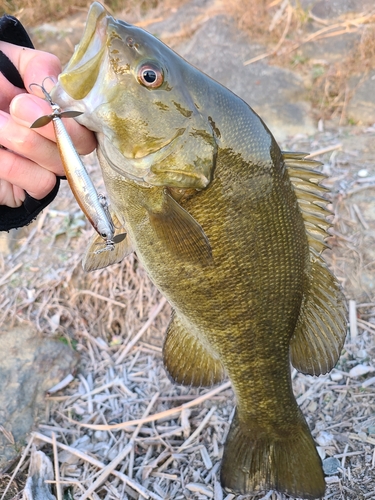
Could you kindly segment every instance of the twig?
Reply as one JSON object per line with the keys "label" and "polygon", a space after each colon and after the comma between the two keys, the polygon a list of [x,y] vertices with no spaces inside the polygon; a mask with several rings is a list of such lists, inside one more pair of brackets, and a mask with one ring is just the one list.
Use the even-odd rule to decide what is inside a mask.
{"label": "twig", "polygon": [[74,376],[71,374],[69,374],[62,380],[54,386],[48,390],[46,392],[47,395],[49,395],[59,391],[67,386],[74,380]]}
{"label": "twig", "polygon": [[[188,439],[186,439],[184,443],[178,448],[177,453],[180,453],[183,449],[187,448],[192,441],[199,435],[206,425],[210,419],[212,415],[217,409],[214,405],[211,409],[207,414],[201,423]],[[169,466],[170,463],[175,459],[173,455],[167,459],[158,469],[158,473],[162,471]]]}
{"label": "twig", "polygon": [[88,383],[81,373],[80,375],[79,373],[79,377],[86,391],[86,395],[88,399],[88,412],[91,416],[93,413],[93,405],[90,388]]}
{"label": "twig", "polygon": [[357,318],[357,323],[365,330],[369,330],[375,333],[375,325],[369,322],[362,319]]}
{"label": "twig", "polygon": [[126,309],[127,305],[123,303],[117,301],[96,293],[89,290],[79,290],[72,295],[71,300],[75,299],[77,296],[83,294],[92,296],[99,299]]}
{"label": "twig", "polygon": [[77,425],[86,428],[97,430],[117,430],[140,424],[151,422],[179,413],[184,409],[192,407],[197,405],[217,394],[231,387],[231,382],[226,382],[220,386],[197,398],[191,401],[174,408],[149,416],[143,419],[138,419],[111,425],[99,425],[83,423],[72,419],[66,416],[64,418]]}
{"label": "twig", "polygon": [[354,300],[349,300],[349,315],[350,333],[351,339],[354,340],[357,338],[358,334],[357,322],[357,318],[356,301]]}
{"label": "twig", "polygon": [[23,266],[23,262],[20,262],[5,274],[0,280],[0,286],[6,283],[7,279],[21,267]]}
{"label": "twig", "polygon": [[249,65],[253,63],[266,58],[275,54],[279,49],[284,41],[289,30],[293,13],[292,5],[288,5],[288,10],[286,26],[285,27],[281,37],[279,41],[272,51],[265,53],[259,55],[248,60],[243,63],[243,65]]}
{"label": "twig", "polygon": [[306,156],[306,159],[312,158],[318,156],[319,156],[328,152],[340,149],[342,148],[342,143],[338,143],[338,144],[326,147],[315,151]]}
{"label": "twig", "polygon": [[[33,436],[32,436],[23,453],[6,487],[0,500],[4,500],[5,496],[9,489],[11,484],[13,481],[18,472],[26,457],[30,449],[33,442]],[[52,445],[52,441],[51,439],[51,443]]]}
{"label": "twig", "polygon": [[56,437],[55,432],[52,432],[52,444],[53,450],[54,464],[55,474],[56,486],[57,500],[62,500],[62,494],[60,480],[60,472],[59,467],[58,454],[56,442]]}
{"label": "twig", "polygon": [[[160,500],[160,498],[136,482],[132,480],[126,475],[116,470],[112,470],[111,474],[116,476],[121,479],[124,483],[129,485],[133,489],[143,496],[146,499],[151,497],[155,499]],[[98,460],[86,454],[78,449],[71,447],[57,441],[57,446],[64,450],[101,469],[105,468],[107,466]],[[37,432],[32,433],[32,439],[38,439],[52,445],[52,439],[44,435]],[[28,447],[29,448],[31,444],[31,441]]]}
{"label": "twig", "polygon": [[183,444],[178,448],[178,452],[182,451],[185,448],[199,435],[206,425],[210,419],[213,413],[218,409],[215,405],[214,407],[212,407],[203,420],[197,428]]}
{"label": "twig", "polygon": [[139,331],[130,342],[126,345],[121,353],[120,353],[118,358],[115,363],[116,365],[121,364],[126,356],[130,350],[138,341],[141,337],[151,325],[163,308],[167,300],[163,297],[158,304],[150,314],[149,318]]}
{"label": "twig", "polygon": [[362,225],[365,230],[369,230],[369,226],[363,216],[358,206],[354,203],[352,204],[353,208],[357,216],[359,221]]}
{"label": "twig", "polygon": [[[116,468],[123,459],[133,450],[134,446],[134,441],[139,432],[141,428],[141,424],[139,424],[135,430],[129,442],[118,456],[104,468],[102,472],[86,491],[82,496],[80,500],[86,500],[107,478]],[[156,393],[152,399],[144,413],[143,418],[147,417],[158,397],[160,393]]]}
{"label": "twig", "polygon": [[[93,492],[107,479],[110,474],[112,474],[121,461],[128,455],[133,447],[133,443],[129,442],[114,460],[111,461],[108,465],[104,467],[101,473],[97,478],[80,498],[80,500],[84,500],[90,496],[92,496]],[[147,495],[145,498],[149,498]]]}

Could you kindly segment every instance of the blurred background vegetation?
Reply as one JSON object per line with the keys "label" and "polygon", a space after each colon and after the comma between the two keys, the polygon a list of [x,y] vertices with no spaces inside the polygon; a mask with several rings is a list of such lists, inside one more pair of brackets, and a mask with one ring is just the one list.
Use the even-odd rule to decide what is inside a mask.
{"label": "blurred background vegetation", "polygon": [[[67,16],[72,15],[78,12],[87,12],[93,0],[0,0],[0,15],[6,14],[10,14],[17,17],[27,27],[49,22],[54,22]],[[159,5],[168,6],[174,4],[184,3],[182,1],[174,0],[126,0],[126,2],[119,0],[108,0],[108,2],[101,1],[110,12],[127,11],[132,11],[136,10],[143,14],[150,10],[156,9]]]}

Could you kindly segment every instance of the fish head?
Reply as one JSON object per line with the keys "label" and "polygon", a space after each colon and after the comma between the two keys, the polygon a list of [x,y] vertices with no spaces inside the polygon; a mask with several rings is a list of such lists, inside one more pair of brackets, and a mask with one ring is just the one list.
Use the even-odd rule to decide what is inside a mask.
{"label": "fish head", "polygon": [[100,3],[95,2],[90,9],[84,34],[72,57],[51,94],[53,100],[63,108],[70,107],[83,113],[77,121],[96,133],[101,150],[109,165],[126,177],[151,185],[201,189],[207,187],[212,177],[216,155],[217,141],[214,128],[200,105],[203,89],[208,86],[201,85],[202,78],[207,78],[154,36],[142,29],[113,18]]}

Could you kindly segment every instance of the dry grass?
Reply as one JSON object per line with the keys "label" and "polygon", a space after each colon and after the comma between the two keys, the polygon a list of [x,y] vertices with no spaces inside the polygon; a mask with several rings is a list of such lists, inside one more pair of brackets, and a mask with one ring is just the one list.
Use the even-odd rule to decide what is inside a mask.
{"label": "dry grass", "polygon": [[[0,16],[5,13],[15,15],[28,28],[42,23],[55,22],[60,19],[70,16],[79,12],[87,13],[88,9],[92,2],[91,0],[24,0],[0,0]],[[125,3],[118,0],[108,0],[107,2],[101,1],[110,12],[116,12],[120,10],[125,13],[129,12],[136,13],[140,17],[151,11],[156,11],[159,9],[168,9],[182,4],[184,0],[127,0]]]}
{"label": "dry grass", "polygon": [[[327,21],[315,17],[309,11],[302,8],[299,1],[281,0],[269,0],[242,2],[238,0],[230,0],[223,4],[224,11],[233,16],[241,29],[248,33],[251,40],[267,45],[267,51],[244,63],[249,64],[266,59],[272,64],[288,67],[292,67],[310,80],[309,95],[313,105],[315,119],[336,119],[340,125],[347,124],[346,107],[355,89],[350,83],[350,77],[359,75],[363,79],[375,66],[375,9],[354,16],[350,14],[338,20]],[[299,49],[308,43],[341,36],[348,34],[358,34],[358,39],[349,52],[337,62],[330,64],[322,60],[308,60]]]}

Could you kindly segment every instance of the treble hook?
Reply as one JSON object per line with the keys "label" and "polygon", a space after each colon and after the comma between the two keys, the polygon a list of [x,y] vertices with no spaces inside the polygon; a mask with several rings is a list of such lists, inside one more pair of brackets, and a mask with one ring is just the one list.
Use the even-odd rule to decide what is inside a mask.
{"label": "treble hook", "polygon": [[59,105],[52,100],[51,96],[44,86],[44,82],[49,79],[54,82],[53,78],[50,76],[46,76],[43,80],[42,84],[32,83],[28,86],[31,92],[31,88],[34,86],[38,87],[43,93],[46,99],[49,103],[53,111],[53,113],[49,115],[45,115],[41,117],[34,121],[30,128],[39,128],[48,124],[54,119],[59,118],[73,118],[79,116],[84,113],[77,111],[62,111]]}

